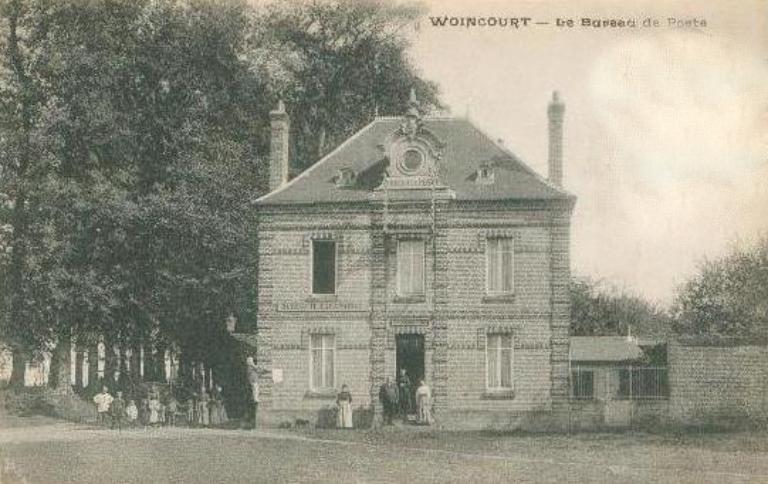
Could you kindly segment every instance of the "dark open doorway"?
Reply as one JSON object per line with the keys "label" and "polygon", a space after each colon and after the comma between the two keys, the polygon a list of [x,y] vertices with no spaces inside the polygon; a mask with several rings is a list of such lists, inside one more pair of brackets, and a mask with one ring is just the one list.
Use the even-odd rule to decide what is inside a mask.
{"label": "dark open doorway", "polygon": [[417,385],[419,380],[423,378],[425,373],[424,342],[424,336],[417,334],[404,334],[396,336],[396,346],[397,350],[396,357],[396,363],[397,371],[396,375],[400,375],[401,369],[405,368],[412,385]]}

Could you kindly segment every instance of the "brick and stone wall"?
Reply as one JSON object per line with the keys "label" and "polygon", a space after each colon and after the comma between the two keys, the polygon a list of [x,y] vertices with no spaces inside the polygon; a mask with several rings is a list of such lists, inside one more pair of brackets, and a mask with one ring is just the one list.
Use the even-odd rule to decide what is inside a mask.
{"label": "brick and stone wall", "polygon": [[700,424],[716,421],[746,419],[763,421],[768,419],[768,345],[739,345],[723,343],[698,344],[686,342],[675,342],[668,345],[670,392],[669,415],[672,420],[683,423]]}
{"label": "brick and stone wall", "polygon": [[[267,207],[259,212],[258,364],[266,370],[281,369],[284,381],[274,385],[267,375],[262,384],[263,408],[279,419],[312,418],[323,408],[333,403],[333,398],[312,395],[309,391],[309,335],[313,332],[336,333],[336,385],[349,384],[357,405],[377,404],[377,390],[386,375],[395,378],[395,336],[406,332],[425,335],[425,376],[433,391],[437,420],[450,426],[522,426],[534,420],[566,422],[568,409],[569,241],[570,205],[555,206],[537,202],[517,203],[459,203],[442,200],[435,202],[403,203],[383,209],[381,205],[292,207]],[[419,236],[425,240],[426,295],[423,301],[398,301],[396,285],[396,254],[398,238]],[[502,398],[485,394],[485,334],[496,330],[514,334],[513,395]],[[486,239],[494,236],[514,237],[515,295],[490,299],[486,294]],[[337,294],[330,296],[311,296],[311,241],[313,237],[337,240]]]}

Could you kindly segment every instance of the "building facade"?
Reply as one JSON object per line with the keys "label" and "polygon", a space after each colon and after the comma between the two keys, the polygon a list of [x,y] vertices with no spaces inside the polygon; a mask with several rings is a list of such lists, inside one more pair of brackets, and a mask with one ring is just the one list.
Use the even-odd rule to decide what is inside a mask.
{"label": "building facade", "polygon": [[261,387],[264,419],[312,418],[334,403],[336,393],[343,383],[351,388],[354,408],[378,409],[377,392],[386,377],[394,381],[402,368],[415,380],[424,379],[432,389],[436,421],[448,426],[511,427],[558,424],[568,406],[569,251],[571,214],[576,199],[562,188],[562,126],[564,107],[555,93],[549,107],[549,180],[542,177],[464,118],[421,117],[415,98],[403,117],[378,117],[298,177],[287,181],[289,119],[282,102],[272,114],[271,192],[257,200],[258,292],[257,363],[264,371]]}

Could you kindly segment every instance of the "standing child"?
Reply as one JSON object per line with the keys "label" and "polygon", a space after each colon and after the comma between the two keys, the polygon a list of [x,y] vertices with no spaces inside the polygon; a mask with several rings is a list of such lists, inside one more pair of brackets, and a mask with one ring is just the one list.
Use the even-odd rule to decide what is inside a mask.
{"label": "standing child", "polygon": [[122,427],[122,422],[125,411],[125,402],[123,398],[123,391],[118,391],[116,397],[111,404],[110,408],[110,412],[112,420],[112,427],[114,429],[116,425],[120,432]]}
{"label": "standing child", "polygon": [[197,412],[198,424],[204,427],[208,427],[210,422],[209,419],[209,409],[208,407],[209,397],[205,389],[202,389],[198,399],[197,406]]}
{"label": "standing child", "polygon": [[149,425],[157,425],[160,421],[160,415],[161,405],[159,401],[157,393],[154,392],[150,393],[148,404],[149,408]]}
{"label": "standing child", "polygon": [[222,392],[222,386],[215,386],[211,396],[210,421],[211,426],[219,426],[226,423],[228,419],[224,403]]}
{"label": "standing child", "polygon": [[179,403],[172,394],[169,395],[166,405],[166,421],[167,425],[171,426],[175,426],[176,422],[176,416],[178,409]]}
{"label": "standing child", "polygon": [[125,411],[127,418],[128,423],[132,426],[135,425],[138,419],[138,409],[136,405],[134,400],[130,400],[127,406]]}
{"label": "standing child", "polygon": [[145,398],[141,400],[141,405],[139,409],[139,420],[143,426],[147,426],[149,423],[150,416],[149,399]]}
{"label": "standing child", "polygon": [[196,426],[197,417],[196,413],[197,407],[197,395],[193,392],[190,397],[186,402],[187,416],[187,422],[190,427]]}
{"label": "standing child", "polygon": [[93,400],[97,408],[98,420],[101,425],[106,425],[108,419],[110,406],[114,400],[112,396],[110,395],[106,386],[102,386],[102,391],[94,396]]}

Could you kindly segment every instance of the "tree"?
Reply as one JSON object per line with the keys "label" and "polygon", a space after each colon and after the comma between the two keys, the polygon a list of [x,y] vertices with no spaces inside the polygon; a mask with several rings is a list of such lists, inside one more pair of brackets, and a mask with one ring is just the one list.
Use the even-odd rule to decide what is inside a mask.
{"label": "tree", "polygon": [[441,108],[436,84],[421,79],[407,56],[408,43],[406,33],[425,12],[416,4],[403,3],[395,4],[381,0],[337,0],[324,2],[302,0],[289,3],[275,2],[258,13],[257,30],[250,56],[255,68],[266,74],[271,90],[286,101],[292,118],[293,162],[298,169],[308,167],[371,120],[377,112],[383,115],[400,115],[405,112],[410,88],[415,90],[425,111]]}
{"label": "tree", "polygon": [[571,335],[576,336],[596,336],[625,335],[629,332],[645,336],[664,336],[671,331],[671,319],[664,310],[638,296],[629,294],[616,288],[588,279],[574,278],[570,285],[571,305]]}
{"label": "tree", "polygon": [[0,212],[10,227],[8,261],[0,257],[0,271],[5,271],[5,335],[23,348],[42,349],[75,335],[79,344],[93,344],[100,335],[115,343],[133,345],[151,336],[179,347],[187,357],[201,362],[214,360],[222,343],[223,320],[233,312],[244,322],[252,318],[254,264],[250,247],[250,201],[263,191],[269,145],[269,111],[281,97],[291,106],[298,157],[305,166],[368,121],[377,107],[384,113],[400,113],[412,84],[436,107],[435,86],[419,79],[405,56],[406,45],[399,30],[415,15],[411,8],[361,2],[296,5],[296,9],[273,5],[258,11],[244,2],[204,0],[88,0],[16,0],[3,5],[0,86],[0,193],[6,194],[10,213]]}
{"label": "tree", "polygon": [[[39,208],[38,194],[45,185],[53,165],[50,153],[50,140],[41,127],[49,97],[45,86],[33,73],[39,64],[39,51],[34,38],[38,25],[35,19],[40,19],[38,6],[15,0],[0,5],[2,20],[2,63],[0,90],[0,172],[3,176],[0,191],[7,198],[4,204],[10,209],[5,222],[10,228],[8,245],[10,252],[5,268],[4,291],[6,313],[2,319],[2,332],[9,341],[14,352],[14,363],[11,381],[18,382],[22,378],[23,358],[29,348],[42,346],[42,342],[50,338],[49,329],[50,325],[48,300],[40,297],[34,275],[39,277],[40,254],[46,240],[44,225],[35,223],[32,217]],[[45,320],[46,324],[22,329],[16,321]]]}
{"label": "tree", "polygon": [[[6,70],[1,75],[3,174],[1,193],[8,193],[13,210],[6,292],[10,304],[4,332],[16,345],[18,356],[23,348],[44,349],[75,334],[80,342],[91,343],[101,334],[111,341],[133,343],[165,328],[164,337],[173,338],[187,329],[208,327],[218,318],[211,297],[192,299],[209,303],[208,310],[167,320],[169,296],[161,291],[163,277],[187,281],[201,279],[217,289],[201,293],[231,296],[248,271],[235,271],[232,233],[242,234],[243,215],[256,185],[257,147],[268,145],[260,130],[266,125],[268,104],[259,101],[264,89],[240,57],[248,27],[244,3],[218,4],[211,2],[50,2],[43,0],[13,3],[3,10]],[[208,241],[203,250],[182,251],[178,249],[199,237],[206,222]],[[186,306],[176,290],[170,298],[173,308]],[[209,236],[218,229],[223,237]],[[207,327],[198,321],[207,317]],[[222,204],[224,198],[237,203]],[[226,247],[217,243],[226,238]]]}
{"label": "tree", "polygon": [[678,333],[685,335],[715,337],[768,338],[768,236],[763,236],[756,243],[734,246],[729,253],[717,259],[704,261],[700,264],[698,273],[680,287],[673,306],[676,323],[675,328]]}

